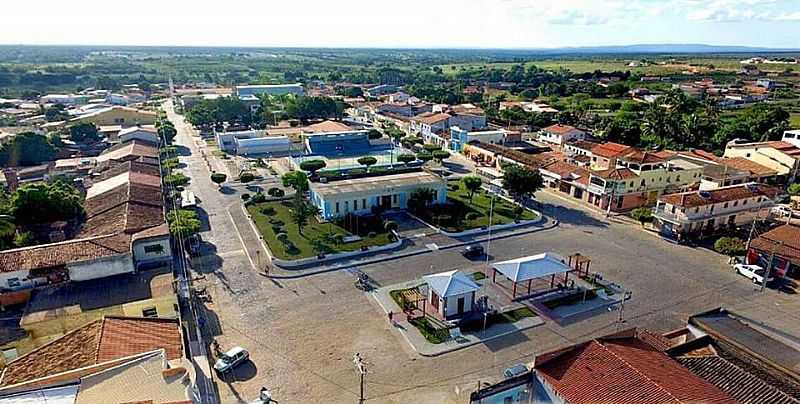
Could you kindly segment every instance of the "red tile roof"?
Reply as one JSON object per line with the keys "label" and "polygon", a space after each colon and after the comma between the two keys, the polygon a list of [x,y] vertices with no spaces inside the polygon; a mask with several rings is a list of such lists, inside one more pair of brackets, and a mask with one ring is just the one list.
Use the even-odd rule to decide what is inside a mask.
{"label": "red tile roof", "polygon": [[740,170],[747,171],[752,175],[759,176],[767,176],[776,175],[777,171],[774,170],[743,157],[734,157],[732,158],[726,158],[719,160],[720,164]]}
{"label": "red tile roof", "polygon": [[572,126],[568,125],[555,124],[550,126],[543,128],[543,132],[544,131],[555,134],[565,134],[574,131],[578,131],[583,132],[578,129]]}
{"label": "red tile roof", "polygon": [[417,116],[412,119],[412,120],[431,125],[449,119],[451,116],[445,113],[425,113]]}
{"label": "red tile roof", "polygon": [[623,180],[635,178],[639,178],[637,174],[631,170],[627,168],[614,168],[605,170],[593,172],[592,174],[601,178],[607,179],[618,180]]}
{"label": "red tile roof", "polygon": [[129,253],[131,236],[127,234],[116,234],[97,237],[91,237],[29,247],[7,250],[0,252],[0,272],[28,271],[36,269],[55,268],[62,267],[68,264],[111,256]]}
{"label": "red tile roof", "polygon": [[776,255],[788,259],[800,266],[800,226],[787,224],[769,231],[752,240],[750,246],[752,248],[763,251],[771,251],[775,250]]}
{"label": "red tile roof", "polygon": [[618,403],[622,404],[651,403],[732,403],[736,400],[712,384],[696,376],[639,336],[619,334],[594,340],[540,356],[535,363],[535,371],[567,401],[573,404],[590,403]]}
{"label": "red tile roof", "polygon": [[182,339],[177,320],[124,317],[109,317],[92,322],[70,332],[61,337],[18,358],[9,363],[0,377],[0,386],[8,386],[29,381],[88,366],[164,348],[166,356],[170,360],[177,359],[183,356]]}
{"label": "red tile roof", "polygon": [[643,150],[634,149],[624,154],[619,158],[622,160],[643,164],[663,162],[665,158],[654,152],[642,151]]}
{"label": "red tile roof", "polygon": [[730,186],[704,191],[695,191],[663,195],[658,199],[662,202],[676,206],[690,208],[709,205],[762,196],[769,198],[773,198],[781,193],[780,189],[762,184],[742,184],[738,185]]}
{"label": "red tile roof", "polygon": [[598,145],[594,147],[591,151],[593,155],[609,158],[617,157],[631,150],[632,147],[612,142],[607,142]]}

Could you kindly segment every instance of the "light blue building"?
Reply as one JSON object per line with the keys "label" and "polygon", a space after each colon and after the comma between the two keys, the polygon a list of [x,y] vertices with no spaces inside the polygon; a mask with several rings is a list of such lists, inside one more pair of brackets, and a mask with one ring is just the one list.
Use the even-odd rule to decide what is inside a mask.
{"label": "light blue building", "polygon": [[432,189],[435,193],[434,204],[446,203],[447,187],[445,180],[428,172],[415,172],[362,178],[322,183],[312,183],[310,187],[311,201],[321,212],[321,219],[330,220],[342,217],[348,214],[370,214],[373,206],[380,206],[385,209],[406,209],[410,194],[416,190],[422,188]]}
{"label": "light blue building", "polygon": [[451,126],[450,128],[449,149],[455,152],[461,152],[467,144],[473,141],[479,141],[483,143],[496,144],[504,145],[509,140],[508,137],[513,133],[502,129],[497,130],[477,131],[470,131],[462,129],[457,126]]}

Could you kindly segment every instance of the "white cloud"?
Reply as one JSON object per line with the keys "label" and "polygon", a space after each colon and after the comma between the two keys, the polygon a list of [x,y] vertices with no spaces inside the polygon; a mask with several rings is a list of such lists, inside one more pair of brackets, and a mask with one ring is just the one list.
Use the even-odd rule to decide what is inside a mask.
{"label": "white cloud", "polygon": [[683,9],[688,19],[692,21],[719,22],[764,21],[790,21],[800,18],[800,11],[777,11],[778,8],[789,7],[797,8],[797,3],[789,2],[782,0],[714,0],[710,1],[700,0],[683,0],[678,7]]}

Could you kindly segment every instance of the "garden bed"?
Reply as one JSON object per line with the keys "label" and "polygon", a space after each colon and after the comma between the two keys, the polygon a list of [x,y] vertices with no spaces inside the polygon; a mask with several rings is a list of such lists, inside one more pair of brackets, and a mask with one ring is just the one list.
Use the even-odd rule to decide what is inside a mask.
{"label": "garden bed", "polygon": [[[483,189],[476,191],[471,202],[469,196],[469,192],[461,181],[449,181],[448,186],[447,204],[431,206],[420,212],[413,212],[423,220],[446,231],[452,233],[481,228],[488,228],[490,224],[490,210],[492,195]],[[525,221],[537,219],[538,215],[533,211],[526,209],[522,209],[517,205],[496,195],[491,221],[491,225],[500,225],[512,223],[516,220]]]}
{"label": "garden bed", "polygon": [[[384,245],[392,242],[392,235],[384,230],[382,226],[376,226],[380,221],[371,222],[366,220],[360,221],[357,226],[344,226],[346,223],[321,223],[315,218],[310,218],[308,224],[303,227],[301,235],[297,225],[291,220],[291,201],[277,201],[252,204],[246,207],[252,218],[253,222],[266,243],[274,257],[284,260],[293,260],[337,253],[361,250],[366,248]],[[348,243],[342,242],[343,237],[357,235],[361,237],[360,241]],[[285,234],[285,241],[281,241],[277,236],[281,233]]]}
{"label": "garden bed", "polygon": [[[567,295],[561,296],[557,298],[550,300],[546,301],[543,303],[547,308],[551,310],[561,306],[566,306],[575,304],[580,302],[584,300],[584,291],[580,291]],[[587,289],[585,295],[585,301],[591,300],[597,297],[597,293],[591,289]]]}
{"label": "garden bed", "polygon": [[425,338],[429,342],[433,344],[439,344],[447,341],[450,337],[449,331],[445,329],[440,329],[433,327],[427,319],[428,318],[420,317],[409,320],[409,323],[416,327]]}
{"label": "garden bed", "polygon": [[[486,327],[488,328],[496,324],[504,324],[516,322],[524,318],[531,317],[536,315],[529,307],[522,307],[505,312],[498,312],[488,315],[486,319]],[[458,325],[462,331],[479,331],[483,330],[483,317],[467,322],[462,322]]]}

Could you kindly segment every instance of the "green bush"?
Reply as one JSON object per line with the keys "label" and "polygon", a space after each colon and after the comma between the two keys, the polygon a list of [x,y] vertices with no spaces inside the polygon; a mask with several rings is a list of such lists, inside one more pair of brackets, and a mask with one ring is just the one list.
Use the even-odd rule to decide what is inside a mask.
{"label": "green bush", "polygon": [[367,237],[370,238],[375,238],[377,235],[377,233],[373,231],[372,231],[368,233]]}
{"label": "green bush", "polygon": [[288,234],[284,232],[281,232],[276,234],[276,239],[281,242],[285,244],[288,242]]}
{"label": "green bush", "polygon": [[[262,208],[261,208],[260,212],[264,215],[270,216],[275,214],[276,212],[274,208],[270,206]],[[272,223],[274,224],[273,220],[278,221],[280,220],[276,219],[272,218],[274,219],[270,219],[270,223]]]}
{"label": "green bush", "polygon": [[450,191],[457,192],[460,188],[461,187],[457,184],[451,184],[449,188]]}
{"label": "green bush", "polygon": [[267,194],[271,196],[276,196],[277,191],[280,191],[280,188],[274,187],[268,189]]}
{"label": "green bush", "polygon": [[722,254],[730,256],[734,256],[743,255],[745,252],[745,245],[744,241],[738,238],[734,237],[720,237],[714,244],[714,250]]}
{"label": "green bush", "polygon": [[477,212],[469,212],[465,215],[465,219],[468,220],[475,220],[481,217],[481,214]]}
{"label": "green bush", "polygon": [[244,201],[248,201],[250,198],[251,197],[250,194],[246,193],[245,193],[241,195],[241,199]]}
{"label": "green bush", "polygon": [[252,197],[250,202],[253,203],[262,203],[266,201],[266,197],[263,193],[259,192]]}

